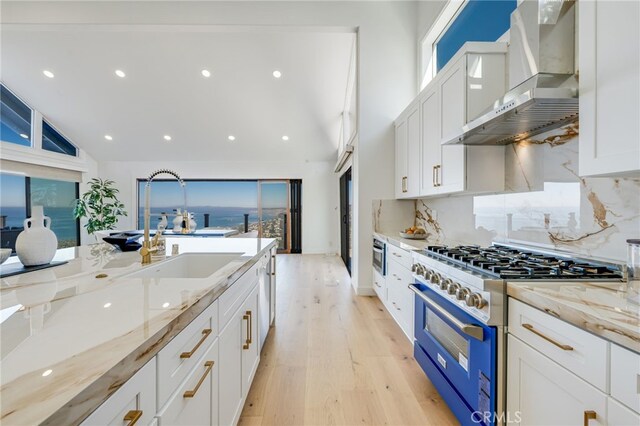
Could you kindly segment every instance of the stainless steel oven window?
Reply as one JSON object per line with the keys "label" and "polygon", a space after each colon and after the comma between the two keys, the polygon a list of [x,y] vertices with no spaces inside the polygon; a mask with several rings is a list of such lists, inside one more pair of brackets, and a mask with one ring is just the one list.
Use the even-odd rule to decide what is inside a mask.
{"label": "stainless steel oven window", "polygon": [[469,341],[458,333],[437,315],[427,308],[425,310],[425,329],[435,340],[439,342],[454,359],[456,359],[463,368],[468,371],[469,345]]}

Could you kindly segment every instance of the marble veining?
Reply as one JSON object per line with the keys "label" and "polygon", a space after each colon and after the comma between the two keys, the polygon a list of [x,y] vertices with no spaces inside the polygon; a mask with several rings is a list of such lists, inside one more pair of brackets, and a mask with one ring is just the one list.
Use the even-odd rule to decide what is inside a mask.
{"label": "marble veining", "polygon": [[[249,239],[167,238],[168,251],[174,242],[180,245],[181,252],[236,252],[242,255],[206,279],[126,278],[127,274],[142,269],[139,253],[120,253],[103,244],[59,250],[55,258],[69,260],[67,265],[3,279],[0,288],[0,336],[1,342],[0,419],[3,424],[77,424],[112,394],[190,322],[211,304],[265,252],[277,243],[272,239]],[[107,278],[95,278],[100,273],[108,274]]]}
{"label": "marble veining", "polygon": [[574,325],[640,354],[640,308],[637,291],[629,288],[626,283],[616,282],[533,282],[511,281],[506,284],[508,295],[557,317]]}
{"label": "marble veining", "polygon": [[417,250],[421,250],[425,248],[428,244],[427,240],[420,240],[408,239],[400,237],[397,233],[388,233],[374,232],[374,236],[380,239],[396,246],[404,250],[412,251]]}
{"label": "marble veining", "polygon": [[[458,195],[420,199],[415,202],[415,224],[426,228],[429,243],[450,245],[465,244],[489,245],[493,242],[514,243],[618,262],[626,261],[626,239],[640,237],[640,177],[611,178],[607,177],[589,178],[579,177],[578,165],[579,124],[574,123],[540,135],[535,138],[512,144],[505,150],[505,193],[479,196]],[[379,202],[378,217],[390,217],[389,212],[408,207],[412,201],[402,200],[384,200]]]}

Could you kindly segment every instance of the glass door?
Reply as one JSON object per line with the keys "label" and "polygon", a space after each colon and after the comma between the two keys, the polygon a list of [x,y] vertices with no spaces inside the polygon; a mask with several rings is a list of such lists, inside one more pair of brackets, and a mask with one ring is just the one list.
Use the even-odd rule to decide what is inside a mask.
{"label": "glass door", "polygon": [[278,241],[278,252],[286,253],[290,253],[290,233],[291,227],[290,212],[289,181],[259,181],[259,207],[258,211],[259,221],[259,235],[263,238],[276,238]]}
{"label": "glass door", "polygon": [[350,274],[351,274],[352,245],[352,225],[353,203],[353,197],[352,176],[351,167],[340,177],[340,204],[341,226],[341,256]]}

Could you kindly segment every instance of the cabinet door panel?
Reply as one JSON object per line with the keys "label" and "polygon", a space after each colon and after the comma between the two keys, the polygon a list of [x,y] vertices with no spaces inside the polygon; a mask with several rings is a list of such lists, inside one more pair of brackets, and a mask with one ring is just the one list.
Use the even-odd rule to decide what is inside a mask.
{"label": "cabinet door panel", "polygon": [[241,309],[243,328],[243,336],[242,338],[244,343],[242,353],[242,391],[243,399],[248,394],[251,384],[259,363],[260,355],[260,350],[258,334],[259,323],[258,288],[256,287],[250,294]]}
{"label": "cabinet door panel", "polygon": [[636,426],[640,425],[640,415],[624,406],[609,396],[608,401],[607,422],[608,426]]}
{"label": "cabinet door panel", "polygon": [[580,175],[601,175],[637,172],[640,168],[640,81],[640,50],[637,43],[640,38],[640,28],[637,23],[640,18],[640,4],[636,1],[599,1],[579,2],[579,42],[580,46],[579,63],[580,77],[579,81],[580,135],[579,163]]}
{"label": "cabinet door panel", "polygon": [[242,337],[243,333],[242,329],[243,325],[242,316],[238,315],[234,315],[225,328],[220,334],[219,341],[219,357],[220,361],[219,380],[222,388],[219,397],[219,424],[225,426],[235,424],[239,417],[242,407],[243,396],[242,391]]}
{"label": "cabinet door panel", "polygon": [[441,148],[439,93],[437,86],[431,91],[426,93],[421,100],[422,132],[422,167],[421,172],[422,176],[421,183],[421,195],[432,195],[438,192],[435,184],[436,176],[436,166],[440,164],[441,160]]}
{"label": "cabinet door panel", "polygon": [[[216,340],[198,362],[185,381],[172,396],[167,404],[158,415],[159,426],[180,425],[189,426],[217,424],[217,393],[219,376],[218,341]],[[195,391],[193,395],[189,394]]]}
{"label": "cabinet door panel", "polygon": [[513,336],[509,334],[508,338],[507,389],[507,409],[511,419],[520,420],[517,424],[534,426],[557,425],[576,425],[584,423],[585,411],[595,411],[597,417],[589,421],[589,426],[606,425],[606,412],[607,396],[592,386]]}
{"label": "cabinet door panel", "polygon": [[416,102],[414,110],[409,115],[407,119],[407,167],[406,196],[411,197],[415,197],[419,196],[420,186],[420,179],[421,175],[420,170],[420,116],[418,104]]}
{"label": "cabinet door panel", "polygon": [[404,179],[407,175],[407,123],[405,118],[404,120],[396,124],[395,135],[395,168],[396,198],[402,198],[406,196],[404,190],[405,188]]}
{"label": "cabinet door panel", "polygon": [[461,57],[447,72],[442,78],[440,86],[441,131],[441,141],[446,141],[457,135],[466,122],[466,112],[465,67],[465,58]]}

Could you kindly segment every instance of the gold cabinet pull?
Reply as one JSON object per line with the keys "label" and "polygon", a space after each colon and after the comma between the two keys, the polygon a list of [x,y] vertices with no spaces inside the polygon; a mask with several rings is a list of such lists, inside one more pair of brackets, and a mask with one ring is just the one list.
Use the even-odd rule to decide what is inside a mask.
{"label": "gold cabinet pull", "polygon": [[126,425],[128,426],[134,426],[141,417],[144,411],[140,410],[129,410],[125,415],[122,421],[126,421],[130,422]]}
{"label": "gold cabinet pull", "polygon": [[244,350],[248,350],[250,346],[251,342],[251,311],[246,311],[245,315],[243,315],[243,320],[246,320],[247,322],[246,330],[247,338],[243,347]]}
{"label": "gold cabinet pull", "polygon": [[212,332],[212,329],[204,329],[202,332],[202,337],[199,341],[194,347],[191,351],[181,353],[180,358],[183,359],[187,359],[191,357],[203,343],[206,339]]}
{"label": "gold cabinet pull", "polygon": [[436,181],[436,166],[433,166],[432,169],[432,183],[435,188],[437,186]]}
{"label": "gold cabinet pull", "polygon": [[206,361],[204,365],[206,369],[205,370],[204,374],[202,376],[199,380],[194,389],[192,390],[185,391],[183,395],[184,398],[190,398],[194,397],[207,376],[212,369],[214,365],[214,361]]}
{"label": "gold cabinet pull", "polygon": [[249,331],[248,338],[248,344],[251,344],[253,339],[253,335],[252,331],[253,327],[252,320],[252,311],[246,311],[246,315],[247,314],[249,318],[248,323],[249,324],[248,331]]}
{"label": "gold cabinet pull", "polygon": [[588,426],[590,420],[594,420],[597,418],[597,414],[595,411],[591,410],[585,410],[583,416],[583,422],[584,426]]}
{"label": "gold cabinet pull", "polygon": [[562,344],[547,336],[542,333],[534,328],[531,324],[527,323],[523,323],[522,326],[526,329],[528,330],[559,348],[566,351],[571,351],[575,349],[570,345]]}
{"label": "gold cabinet pull", "polygon": [[435,166],[436,172],[436,186],[441,186],[440,177],[440,173],[441,165],[437,165]]}
{"label": "gold cabinet pull", "polygon": [[402,176],[402,192],[404,193],[408,192],[408,177],[404,176],[403,178]]}

